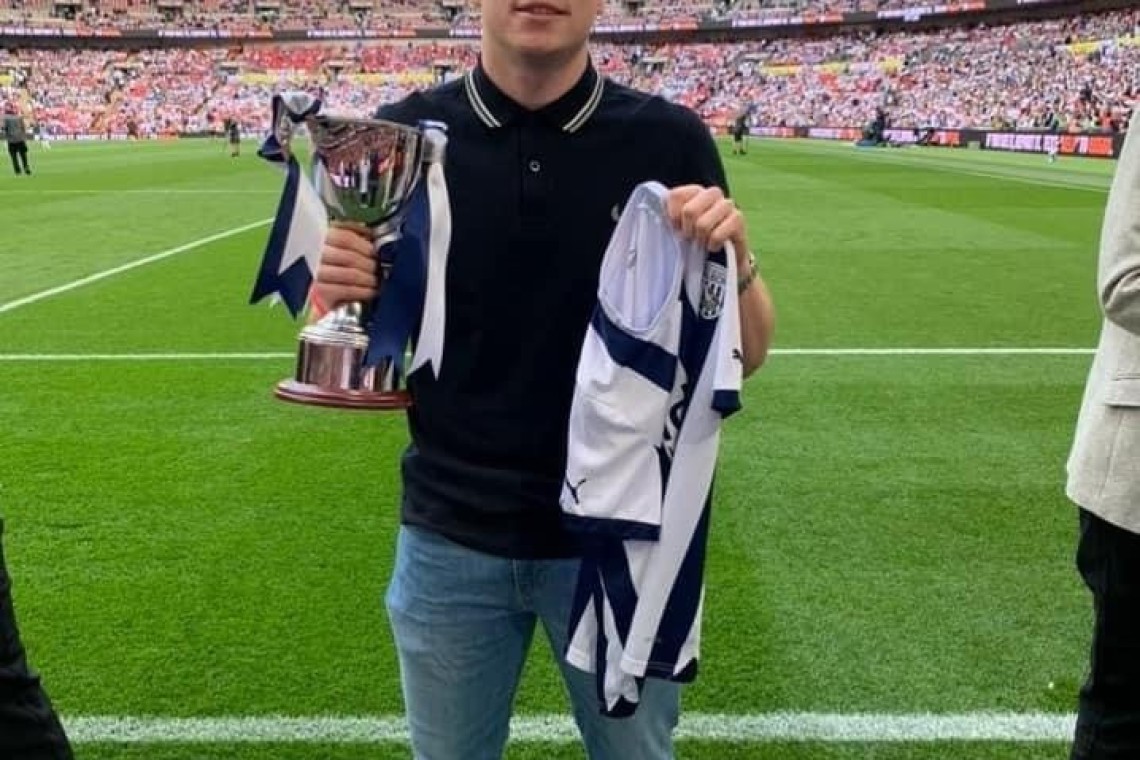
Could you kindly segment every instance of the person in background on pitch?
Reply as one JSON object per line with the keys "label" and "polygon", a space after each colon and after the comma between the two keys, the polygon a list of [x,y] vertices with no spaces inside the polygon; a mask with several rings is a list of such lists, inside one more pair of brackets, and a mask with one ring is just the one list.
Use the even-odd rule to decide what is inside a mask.
{"label": "person in background on pitch", "polygon": [[[654,179],[669,188],[668,219],[681,234],[713,252],[732,242],[739,270],[739,312],[745,377],[765,361],[774,323],[773,307],[746,240],[744,216],[730,198],[718,149],[707,126],[689,109],[608,81],[593,67],[587,41],[604,0],[481,0],[481,59],[467,75],[379,109],[376,117],[410,125],[429,119],[448,125],[445,171],[453,221],[447,279],[444,357],[438,377],[417,371],[407,381],[415,401],[408,414],[412,441],[402,457],[402,520],[386,605],[396,644],[413,754],[417,760],[497,760],[506,746],[513,700],[536,626],[541,622],[562,674],[575,719],[591,760],[667,760],[673,757],[673,733],[680,715],[680,684],[650,678],[633,717],[611,718],[601,713],[594,676],[571,667],[563,658],[581,555],[562,523],[559,496],[565,468],[568,425],[578,357],[597,297],[600,264],[622,208],[637,184]],[[376,261],[369,238],[350,228],[328,230],[312,295],[315,316],[346,302],[371,300],[377,292]]]}
{"label": "person in background on pitch", "polygon": [[72,760],[73,756],[68,739],[52,704],[43,688],[38,675],[30,669],[18,630],[11,595],[11,582],[5,565],[2,541],[3,523],[0,519],[0,757],[4,760]]}
{"label": "person in background on pitch", "polygon": [[227,120],[226,128],[231,157],[239,157],[241,144],[241,128],[236,118]]}
{"label": "person in background on pitch", "polygon": [[51,140],[46,126],[42,123],[38,123],[33,126],[33,130],[36,140],[44,150],[51,150]]}
{"label": "person in background on pitch", "polygon": [[1079,695],[1078,714],[1071,754],[1072,760],[1134,760],[1140,757],[1140,129],[1132,129],[1126,138],[1107,202],[1100,238],[1097,289],[1103,318],[1099,343],[1090,369],[1067,466],[1067,496],[1078,506],[1079,534],[1076,565],[1091,594],[1094,617],[1090,671]]}
{"label": "person in background on pitch", "polygon": [[734,120],[731,130],[733,143],[732,152],[735,155],[747,155],[747,146],[746,142],[748,134],[750,114],[748,108],[740,112]]}
{"label": "person in background on pitch", "polygon": [[3,129],[8,151],[15,175],[23,174],[31,175],[28,159],[28,148],[27,144],[28,132],[25,121],[14,104],[8,103],[3,119]]}

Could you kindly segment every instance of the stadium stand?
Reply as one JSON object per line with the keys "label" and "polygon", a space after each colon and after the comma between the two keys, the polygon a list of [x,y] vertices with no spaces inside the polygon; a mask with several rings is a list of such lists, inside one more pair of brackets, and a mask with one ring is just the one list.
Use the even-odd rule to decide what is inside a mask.
{"label": "stadium stand", "polygon": [[[0,17],[8,47],[0,52],[0,80],[5,96],[53,137],[153,137],[217,133],[224,119],[236,119],[245,133],[261,135],[267,127],[269,97],[276,88],[319,88],[330,108],[365,115],[381,103],[470,67],[476,61],[476,40],[462,32],[479,24],[471,3],[446,0],[101,0],[85,6],[62,6],[58,0],[9,0]],[[894,128],[1033,130],[1094,133],[1125,130],[1140,86],[1140,11],[1133,8],[1044,19],[962,24],[922,30],[836,26],[829,33],[706,42],[623,39],[622,44],[598,40],[594,61],[608,76],[683,103],[697,110],[713,128],[720,128],[746,108],[757,127],[861,127],[872,122],[881,108]],[[742,23],[783,14],[883,13],[916,5],[917,0],[683,0],[679,2],[625,0],[609,4],[598,28],[629,22],[664,24]],[[408,34],[427,25],[445,25],[448,34],[434,40]],[[59,30],[67,28],[85,47],[58,47]],[[297,42],[274,42],[269,38],[290,29],[305,35]],[[352,39],[312,40],[322,30],[339,30]],[[206,35],[192,47],[184,44],[196,29]]]}

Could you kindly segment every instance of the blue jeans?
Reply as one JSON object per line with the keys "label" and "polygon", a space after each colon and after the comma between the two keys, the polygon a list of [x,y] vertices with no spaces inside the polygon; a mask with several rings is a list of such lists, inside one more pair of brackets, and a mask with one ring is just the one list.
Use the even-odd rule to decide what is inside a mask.
{"label": "blue jeans", "polygon": [[399,656],[406,713],[415,760],[500,760],[507,742],[512,705],[537,621],[541,621],[562,673],[575,718],[591,760],[670,760],[673,756],[672,734],[679,718],[680,686],[666,681],[647,680],[637,712],[631,718],[608,718],[600,713],[595,676],[570,667],[562,658],[579,562],[573,559],[545,560],[513,560],[486,555],[419,528],[403,526],[398,537],[395,570],[385,600]]}

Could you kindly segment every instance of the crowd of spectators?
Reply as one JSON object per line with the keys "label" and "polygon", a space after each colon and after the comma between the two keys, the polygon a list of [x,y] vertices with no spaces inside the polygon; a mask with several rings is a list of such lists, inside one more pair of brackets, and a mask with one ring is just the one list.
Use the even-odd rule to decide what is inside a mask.
{"label": "crowd of spectators", "polygon": [[860,125],[872,120],[878,107],[885,107],[895,127],[1012,127],[1053,126],[1066,130],[1119,126],[1130,110],[1140,87],[1140,11],[1122,11],[1064,19],[997,26],[960,27],[932,32],[837,36],[815,40],[788,38],[721,47],[674,48],[645,51],[655,64],[633,67],[632,84],[660,92],[699,110],[707,118],[722,118],[750,105],[757,123],[775,126],[804,125]]}
{"label": "crowd of spectators", "polygon": [[[172,30],[210,30],[238,35],[268,35],[274,30],[347,30],[378,33],[412,32],[416,28],[451,28],[459,32],[475,32],[478,28],[478,0],[73,0],[0,0],[0,25],[44,28],[54,26],[70,27],[85,33],[135,29]],[[730,20],[739,23],[765,23],[796,17],[831,17],[850,12],[892,13],[932,6],[931,0],[608,0],[598,25],[621,26],[653,24],[684,28],[709,20]],[[940,5],[965,4],[971,0],[947,0]]]}
{"label": "crowd of spectators", "polygon": [[[882,107],[895,127],[1012,127],[1086,131],[1124,128],[1140,87],[1140,11],[1118,11],[1063,19],[996,26],[960,27],[927,32],[857,33],[818,38],[783,38],[727,44],[595,45],[594,62],[609,77],[690,106],[712,124],[722,124],[748,108],[754,124],[772,126],[857,126],[867,124]],[[475,40],[447,42],[251,43],[204,49],[152,49],[132,52],[22,49],[0,51],[0,72],[8,71],[3,91],[51,135],[147,136],[216,130],[225,119],[235,119],[247,134],[265,133],[272,92],[302,87],[321,92],[330,109],[367,115],[379,104],[469,68],[476,60]],[[235,0],[210,0],[220,7]]]}

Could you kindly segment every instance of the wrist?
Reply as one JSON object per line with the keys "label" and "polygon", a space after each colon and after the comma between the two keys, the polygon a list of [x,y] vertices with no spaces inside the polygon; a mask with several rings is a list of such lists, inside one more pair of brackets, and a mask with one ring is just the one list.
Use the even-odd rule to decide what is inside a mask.
{"label": "wrist", "polygon": [[310,288],[309,295],[310,308],[312,316],[316,319],[323,317],[329,310],[327,306],[320,297],[318,292],[318,288],[315,284]]}
{"label": "wrist", "polygon": [[743,263],[738,258],[737,265],[738,278],[737,281],[737,288],[738,294],[743,292],[750,287],[757,277],[758,269],[754,254],[748,252],[747,257]]}

